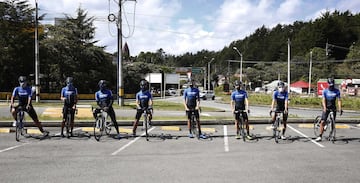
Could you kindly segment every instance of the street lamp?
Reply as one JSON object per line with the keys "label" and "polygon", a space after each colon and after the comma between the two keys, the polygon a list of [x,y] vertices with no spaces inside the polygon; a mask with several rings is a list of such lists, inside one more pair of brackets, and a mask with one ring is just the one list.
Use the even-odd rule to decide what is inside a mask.
{"label": "street lamp", "polygon": [[243,56],[237,48],[237,47],[234,46],[233,49],[239,54],[241,58],[240,63],[240,82],[242,82],[242,66]]}
{"label": "street lamp", "polygon": [[206,90],[210,90],[210,80],[211,82],[210,77],[211,74],[210,69],[210,65],[214,60],[214,58],[212,58],[208,63],[208,89]]}

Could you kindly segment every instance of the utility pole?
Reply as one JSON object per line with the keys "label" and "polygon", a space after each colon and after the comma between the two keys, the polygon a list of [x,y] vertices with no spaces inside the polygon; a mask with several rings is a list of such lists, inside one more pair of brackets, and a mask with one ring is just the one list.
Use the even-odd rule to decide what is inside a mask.
{"label": "utility pole", "polygon": [[211,78],[210,79],[211,71],[211,67],[210,66],[212,65],[210,65],[214,60],[214,58],[212,58],[208,63],[208,89],[206,90],[210,90],[210,86]]}
{"label": "utility pole", "polygon": [[37,0],[35,0],[35,9],[36,7],[35,16],[35,87],[36,99],[36,103],[40,102],[40,81],[39,77],[40,73],[39,60],[39,49],[38,32],[38,5]]}
{"label": "utility pole", "polygon": [[310,96],[311,88],[311,77],[312,63],[312,51],[310,51],[310,59],[309,74],[309,84],[308,93]]}
{"label": "utility pole", "polygon": [[290,43],[290,38],[288,38],[288,93],[290,93],[290,81],[291,83],[290,76],[290,50],[291,52],[290,47],[291,41]]}

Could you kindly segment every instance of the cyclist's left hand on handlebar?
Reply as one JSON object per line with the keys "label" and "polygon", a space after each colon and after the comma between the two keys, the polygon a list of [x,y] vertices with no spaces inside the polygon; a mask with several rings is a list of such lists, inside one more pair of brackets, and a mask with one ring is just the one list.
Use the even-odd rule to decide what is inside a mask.
{"label": "cyclist's left hand on handlebar", "polygon": [[343,110],[340,110],[340,116],[342,116],[343,112]]}
{"label": "cyclist's left hand on handlebar", "polygon": [[26,108],[26,110],[30,110],[30,105],[27,105]]}

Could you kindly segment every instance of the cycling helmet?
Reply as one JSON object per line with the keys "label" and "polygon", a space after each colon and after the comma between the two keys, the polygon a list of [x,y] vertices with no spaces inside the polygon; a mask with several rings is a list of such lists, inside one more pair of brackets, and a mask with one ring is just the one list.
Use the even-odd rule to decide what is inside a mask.
{"label": "cycling helmet", "polygon": [[143,92],[144,91],[148,90],[148,82],[145,80],[141,80],[140,83],[140,88]]}
{"label": "cycling helmet", "polygon": [[328,77],[327,82],[329,86],[330,91],[331,90],[334,89],[335,85],[335,82],[333,78],[329,78]]}
{"label": "cycling helmet", "polygon": [[68,86],[73,84],[73,78],[71,77],[67,77],[65,83],[66,81],[66,83]]}
{"label": "cycling helmet", "polygon": [[98,85],[100,89],[101,90],[102,90],[106,89],[107,83],[105,80],[100,80],[98,83]]}
{"label": "cycling helmet", "polygon": [[18,80],[21,87],[25,87],[27,83],[27,78],[24,76],[19,76]]}
{"label": "cycling helmet", "polygon": [[278,85],[278,91],[280,92],[284,92],[285,88],[285,83],[281,81],[279,81],[277,87]]}
{"label": "cycling helmet", "polygon": [[235,89],[236,88],[238,90],[239,90],[242,84],[242,82],[237,80],[234,82]]}
{"label": "cycling helmet", "polygon": [[189,78],[188,80],[188,84],[190,87],[194,87],[196,84],[194,79],[193,78]]}

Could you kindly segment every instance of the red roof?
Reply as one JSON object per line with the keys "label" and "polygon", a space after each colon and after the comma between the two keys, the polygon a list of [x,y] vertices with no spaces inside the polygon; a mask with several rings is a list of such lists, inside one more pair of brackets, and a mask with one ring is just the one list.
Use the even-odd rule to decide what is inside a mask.
{"label": "red roof", "polygon": [[[309,83],[304,81],[298,81],[296,82],[291,84],[290,87],[301,88],[309,88]],[[312,84],[311,87],[314,87]]]}

